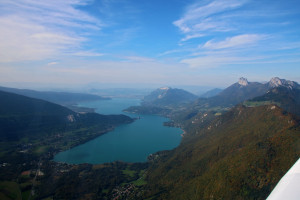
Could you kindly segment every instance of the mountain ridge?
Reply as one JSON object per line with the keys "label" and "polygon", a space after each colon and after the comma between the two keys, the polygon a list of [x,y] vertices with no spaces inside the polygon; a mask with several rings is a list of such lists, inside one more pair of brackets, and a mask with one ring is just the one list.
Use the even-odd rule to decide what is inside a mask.
{"label": "mountain ridge", "polygon": [[115,116],[109,115],[107,116],[94,113],[79,114],[67,108],[57,104],[46,101],[12,93],[0,91],[0,117],[1,139],[5,138],[16,139],[22,137],[22,135],[26,133],[26,135],[38,132],[39,131],[41,132],[49,130],[68,130],[69,128],[85,124],[86,125],[91,124],[102,126],[110,126],[114,124],[117,124],[124,120],[124,122],[131,122],[130,118],[124,115]]}
{"label": "mountain ridge", "polygon": [[300,86],[297,82],[283,79],[276,77],[272,78],[269,82],[265,83],[254,82],[250,82],[245,78],[241,77],[237,82],[231,85],[225,89],[215,96],[206,99],[200,98],[195,102],[193,106],[197,106],[201,109],[205,109],[209,108],[218,107],[228,108],[247,100],[255,98],[263,95],[273,88],[280,87],[285,87],[291,89],[296,88],[297,90]]}
{"label": "mountain ridge", "polygon": [[265,199],[285,172],[290,168],[300,155],[300,136],[299,121],[289,114],[287,114],[280,108],[275,105],[269,105],[265,106],[253,107],[236,106],[225,114],[215,118],[210,124],[202,126],[199,123],[199,130],[195,130],[195,135],[187,133],[179,147],[168,153],[163,157],[158,157],[148,172],[149,189],[150,193],[149,197],[156,199]]}

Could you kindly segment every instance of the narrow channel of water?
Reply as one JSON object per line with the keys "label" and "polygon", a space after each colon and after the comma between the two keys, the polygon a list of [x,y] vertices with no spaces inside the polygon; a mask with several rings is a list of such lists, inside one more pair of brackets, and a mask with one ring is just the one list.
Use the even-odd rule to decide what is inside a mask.
{"label": "narrow channel of water", "polygon": [[114,130],[95,139],[66,151],[60,153],[55,156],[54,160],[60,162],[72,163],[73,164],[86,163],[97,164],[116,161],[133,162],[143,162],[147,160],[147,156],[152,153],[163,150],[169,150],[174,148],[180,144],[182,130],[178,128],[163,126],[163,122],[168,121],[168,119],[157,115],[139,115],[124,113],[121,110],[133,105],[139,105],[140,100],[134,99],[124,99],[116,98],[116,99],[91,102],[80,104],[80,106],[95,108],[96,113],[105,114],[126,114],[132,117],[139,117],[141,118],[130,124],[125,124],[118,127]]}

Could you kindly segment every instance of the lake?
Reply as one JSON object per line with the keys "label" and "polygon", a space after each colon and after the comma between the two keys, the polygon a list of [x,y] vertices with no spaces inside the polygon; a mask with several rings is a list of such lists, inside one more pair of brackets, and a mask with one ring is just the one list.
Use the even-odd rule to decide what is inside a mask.
{"label": "lake", "polygon": [[58,162],[64,162],[72,164],[89,163],[94,164],[98,164],[116,161],[133,162],[146,162],[149,154],[159,151],[172,149],[178,146],[181,140],[182,129],[163,126],[163,122],[169,121],[168,119],[157,115],[140,115],[125,113],[122,112],[123,109],[140,104],[140,100],[136,99],[116,98],[111,100],[105,100],[83,103],[78,106],[85,106],[83,107],[95,108],[95,112],[102,114],[125,114],[131,117],[140,118],[132,123],[120,125],[113,130],[88,142],[58,154],[53,159]]}

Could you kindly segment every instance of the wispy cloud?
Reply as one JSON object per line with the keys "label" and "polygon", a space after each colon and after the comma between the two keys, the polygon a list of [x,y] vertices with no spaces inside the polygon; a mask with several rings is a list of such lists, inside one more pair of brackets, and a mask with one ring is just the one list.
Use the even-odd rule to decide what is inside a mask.
{"label": "wispy cloud", "polygon": [[205,69],[218,67],[221,65],[233,64],[234,63],[239,60],[238,58],[234,57],[225,57],[205,56],[201,56],[203,57],[198,57],[186,59],[184,59],[180,62],[186,64],[192,68]]}
{"label": "wispy cloud", "polygon": [[219,42],[215,42],[212,40],[207,41],[203,46],[203,48],[208,49],[217,49],[234,48],[241,47],[245,48],[245,45],[253,45],[257,43],[259,41],[266,37],[267,36],[255,34],[244,34],[242,35],[238,35],[233,37],[229,37],[224,40]]}
{"label": "wispy cloud", "polygon": [[[288,12],[281,8],[281,4],[277,2],[270,6],[268,10],[263,9],[267,6],[267,2],[255,2],[247,0],[230,0],[226,1],[220,0],[208,0],[204,1],[199,1],[186,7],[182,16],[172,23],[180,30],[182,37],[179,43],[180,48],[189,46],[190,52],[186,52],[188,58],[181,59],[181,63],[186,64],[192,68],[205,69],[238,64],[261,63],[272,63],[279,54],[286,53],[292,58],[292,52],[286,52],[297,49],[299,46],[298,38],[294,37],[294,40],[286,38],[287,32],[293,30],[293,25],[298,24],[298,21],[293,20],[298,12]],[[192,42],[186,42],[191,39],[196,39]],[[281,26],[285,26],[284,30]],[[292,59],[293,61],[298,59]]]}
{"label": "wispy cloud", "polygon": [[218,0],[214,0],[207,4],[200,3],[196,3],[189,6],[184,13],[183,17],[172,23],[180,29],[182,33],[186,34],[185,38],[181,40],[185,41],[189,39],[196,38],[192,36],[200,36],[207,33],[205,31],[219,32],[228,31],[233,28],[226,21],[221,19],[223,13],[240,7],[248,1],[242,0],[230,0],[226,1]]}
{"label": "wispy cloud", "polygon": [[127,57],[123,57],[126,61],[133,62],[145,62],[143,63],[155,62],[155,60],[151,58],[138,56],[125,56]]}
{"label": "wispy cloud", "polygon": [[201,34],[197,33],[199,34],[192,34],[186,35],[183,39],[182,37],[181,42],[187,41],[191,39],[198,38],[205,36],[205,34]]}
{"label": "wispy cloud", "polygon": [[79,0],[66,0],[62,1],[58,0],[49,1],[29,0],[16,0],[12,1],[6,0],[1,1],[0,14],[0,62],[5,62],[29,60],[40,60],[53,57],[63,53],[70,49],[80,49],[82,43],[88,39],[84,35],[87,30],[100,30],[103,22],[86,13],[78,9],[78,7],[86,5],[89,1]]}
{"label": "wispy cloud", "polygon": [[103,56],[106,54],[100,53],[99,53],[91,51],[79,51],[77,52],[71,53],[69,54],[77,56],[90,57],[98,57]]}
{"label": "wispy cloud", "polygon": [[59,63],[57,62],[50,62],[46,65],[48,66],[57,65]]}

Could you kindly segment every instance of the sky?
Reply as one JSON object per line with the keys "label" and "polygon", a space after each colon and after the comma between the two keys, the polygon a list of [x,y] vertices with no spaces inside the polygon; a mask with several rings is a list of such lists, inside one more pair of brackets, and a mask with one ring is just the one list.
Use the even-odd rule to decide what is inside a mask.
{"label": "sky", "polygon": [[294,0],[162,0],[20,0],[0,0],[0,85],[10,86],[18,84],[22,87],[33,85],[60,87],[77,87],[85,85],[97,85],[121,87],[136,87],[186,85],[219,87],[224,88],[237,81],[239,77],[246,77],[250,81],[268,81],[274,76],[300,82],[300,0]]}

